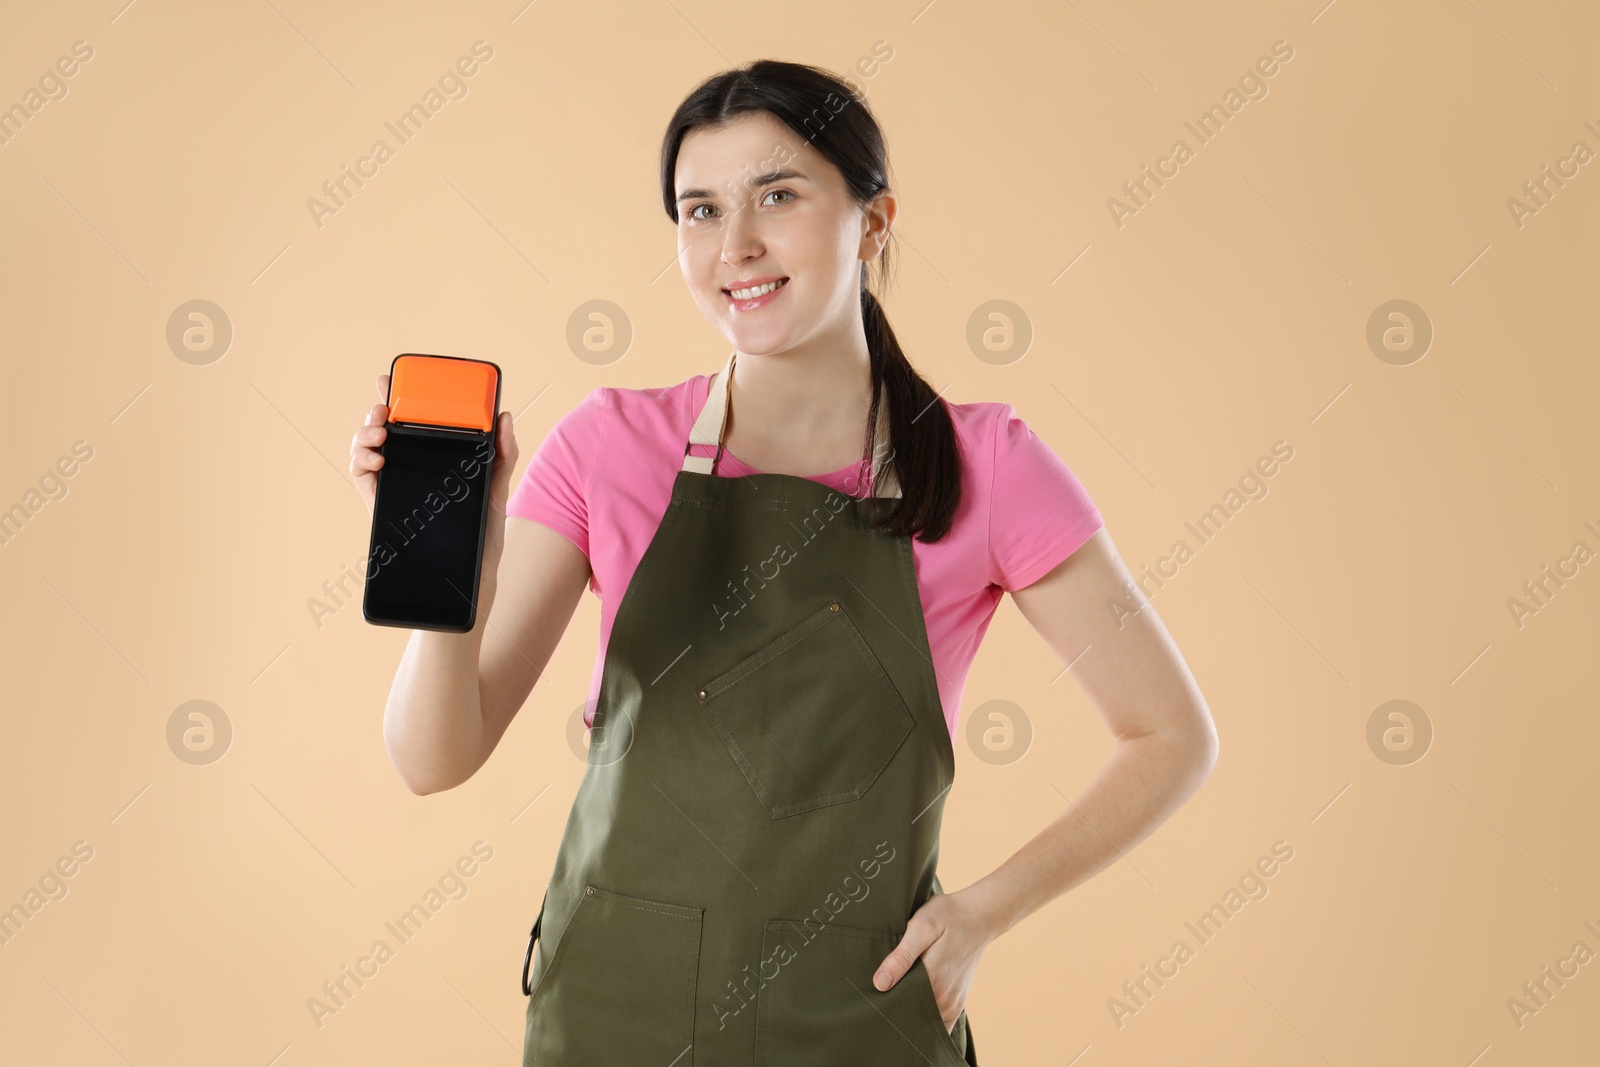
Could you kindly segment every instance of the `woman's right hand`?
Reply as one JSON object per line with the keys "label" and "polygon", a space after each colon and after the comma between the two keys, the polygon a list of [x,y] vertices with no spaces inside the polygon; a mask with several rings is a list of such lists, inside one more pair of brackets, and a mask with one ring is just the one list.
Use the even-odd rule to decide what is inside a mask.
{"label": "woman's right hand", "polygon": [[[511,475],[519,455],[511,416],[506,412],[499,412],[496,421],[495,458],[492,465],[489,492],[490,515],[486,527],[483,561],[486,580],[493,581],[503,549],[505,514],[511,488]],[[365,424],[356,431],[351,440],[349,467],[371,517],[375,508],[377,473],[386,459],[378,450],[386,439],[389,409],[387,403],[390,375],[386,373],[376,376],[376,387],[381,402],[368,411]]]}
{"label": "woman's right hand", "polygon": [[377,451],[386,438],[386,424],[388,416],[387,400],[389,387],[389,373],[377,375],[376,384],[380,402],[367,412],[365,424],[355,432],[351,441],[349,470],[355,477],[356,486],[366,505],[370,518],[374,509],[377,477],[376,472],[384,464],[384,456]]}

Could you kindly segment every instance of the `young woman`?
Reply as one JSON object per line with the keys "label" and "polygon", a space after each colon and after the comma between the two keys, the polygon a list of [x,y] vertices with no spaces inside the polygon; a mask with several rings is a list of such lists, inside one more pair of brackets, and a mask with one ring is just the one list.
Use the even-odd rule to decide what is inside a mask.
{"label": "young woman", "polygon": [[[544,669],[586,584],[602,599],[601,645],[591,682],[589,763],[567,822],[524,960],[525,1063],[976,1065],[975,1041],[964,1007],[986,945],[1143,839],[1201,785],[1217,758],[1214,724],[1183,658],[1116,552],[1088,495],[1067,466],[1003,403],[944,401],[908,363],[868,282],[868,264],[885,264],[895,211],[882,134],[865,102],[824,70],[764,60],[708,79],[683,100],[665,132],[660,175],[664,207],[677,226],[680,269],[698,307],[732,347],[720,370],[661,389],[597,388],[554,426],[511,495],[517,449],[509,413],[500,413],[491,504],[507,521],[490,524],[480,595],[486,618],[468,634],[413,631],[384,713],[385,741],[404,782],[419,795],[458,786],[484,764]],[[954,734],[967,670],[1004,591],[1072,672],[1118,741],[1115,754],[1077,800],[996,871],[964,888],[946,893],[935,874],[943,800],[954,779]],[[380,403],[352,440],[352,467],[370,507],[387,412]]]}

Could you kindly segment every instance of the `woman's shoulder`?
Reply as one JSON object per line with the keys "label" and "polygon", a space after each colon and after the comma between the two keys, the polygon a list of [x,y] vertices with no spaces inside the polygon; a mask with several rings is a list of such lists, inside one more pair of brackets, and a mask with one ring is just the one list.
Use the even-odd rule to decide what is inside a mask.
{"label": "woman's shoulder", "polygon": [[966,527],[982,546],[984,581],[1007,590],[1026,587],[1075,550],[1104,522],[1094,500],[1068,462],[1027,424],[1011,402],[991,401],[948,405],[959,433],[965,433],[964,468],[972,474],[976,492],[970,497],[963,493],[962,512],[982,519]]}
{"label": "woman's shoulder", "polygon": [[945,405],[958,432],[966,434],[991,434],[996,423],[1003,413],[1012,410],[1013,406],[1009,403],[1000,401],[979,401],[957,402],[945,400]]}
{"label": "woman's shoulder", "polygon": [[1006,401],[972,401],[960,403],[946,400],[945,405],[960,443],[964,466],[989,471],[996,456],[1020,436],[1032,437],[1025,422],[1017,413],[1014,405]]}
{"label": "woman's shoulder", "polygon": [[1041,437],[1017,411],[1015,405],[1006,401],[981,401],[962,404],[946,402],[960,440],[964,470],[972,474],[980,485],[989,486],[991,502],[1019,508],[1019,518],[1030,508],[1047,501],[1064,502],[1074,510],[1093,511],[1093,504],[1068,459]]}

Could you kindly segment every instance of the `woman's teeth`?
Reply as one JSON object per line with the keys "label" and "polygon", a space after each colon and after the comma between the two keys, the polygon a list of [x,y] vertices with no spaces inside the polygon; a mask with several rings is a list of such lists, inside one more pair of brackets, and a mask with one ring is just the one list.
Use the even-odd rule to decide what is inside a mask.
{"label": "woman's teeth", "polygon": [[783,279],[779,281],[748,289],[734,289],[726,290],[735,298],[741,300],[749,300],[773,291],[786,283],[787,279]]}

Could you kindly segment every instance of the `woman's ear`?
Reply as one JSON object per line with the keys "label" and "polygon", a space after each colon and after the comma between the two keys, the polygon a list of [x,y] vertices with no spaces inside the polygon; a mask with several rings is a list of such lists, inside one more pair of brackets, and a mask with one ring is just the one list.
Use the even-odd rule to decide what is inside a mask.
{"label": "woman's ear", "polygon": [[892,223],[897,211],[897,200],[892,190],[884,189],[863,210],[865,226],[858,257],[869,262],[877,259],[886,245]]}

